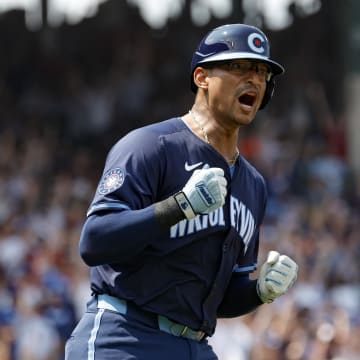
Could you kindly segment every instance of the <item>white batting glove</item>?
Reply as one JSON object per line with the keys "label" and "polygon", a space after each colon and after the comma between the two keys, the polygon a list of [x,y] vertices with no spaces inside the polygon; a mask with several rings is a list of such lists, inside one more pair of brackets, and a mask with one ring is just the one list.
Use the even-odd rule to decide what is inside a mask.
{"label": "white batting glove", "polygon": [[207,214],[224,205],[227,191],[226,187],[228,182],[224,176],[224,171],[220,168],[208,168],[206,169],[195,170],[183,189],[178,193],[174,195],[175,199],[185,215],[187,219],[191,219],[195,217],[199,214]]}
{"label": "white batting glove", "polygon": [[262,265],[257,283],[257,290],[259,298],[265,303],[271,303],[278,297],[282,295],[288,291],[297,279],[298,266],[292,259],[285,255],[281,255],[275,251],[269,251],[266,262]]}

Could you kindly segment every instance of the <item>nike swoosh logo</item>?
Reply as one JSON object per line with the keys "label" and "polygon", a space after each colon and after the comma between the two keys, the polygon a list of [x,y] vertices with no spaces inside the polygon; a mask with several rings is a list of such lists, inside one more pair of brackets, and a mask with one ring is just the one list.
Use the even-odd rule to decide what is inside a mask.
{"label": "nike swoosh logo", "polygon": [[203,162],[199,162],[191,165],[190,166],[186,160],[185,165],[185,170],[187,171],[191,171],[200,166],[204,163]]}

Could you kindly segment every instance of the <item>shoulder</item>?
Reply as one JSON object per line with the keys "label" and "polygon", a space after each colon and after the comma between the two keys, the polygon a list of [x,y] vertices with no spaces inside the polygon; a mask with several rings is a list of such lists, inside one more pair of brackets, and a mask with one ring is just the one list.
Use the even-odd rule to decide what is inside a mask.
{"label": "shoulder", "polygon": [[173,134],[182,131],[184,127],[183,123],[180,118],[172,118],[167,120],[160,122],[144,126],[133,130],[127,134],[116,143],[111,150],[111,152],[129,150],[138,152],[151,153],[155,151],[159,151],[161,144],[161,139],[165,136]]}
{"label": "shoulder", "polygon": [[170,118],[172,119],[165,120],[161,122],[155,123],[142,127],[136,129],[127,134],[124,138],[138,138],[149,137],[154,140],[160,137],[176,133],[184,129],[184,125],[180,118]]}

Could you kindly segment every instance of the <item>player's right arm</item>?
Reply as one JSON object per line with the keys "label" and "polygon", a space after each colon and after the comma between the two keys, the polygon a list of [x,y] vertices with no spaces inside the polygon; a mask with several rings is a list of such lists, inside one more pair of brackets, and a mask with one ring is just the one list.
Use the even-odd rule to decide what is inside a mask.
{"label": "player's right arm", "polygon": [[160,202],[139,210],[123,209],[119,211],[106,210],[97,212],[89,216],[82,229],[80,241],[80,253],[85,263],[91,266],[113,263],[119,264],[140,253],[158,239],[164,237],[164,230],[168,231],[169,227],[186,218],[190,219],[201,213],[208,213],[223,205],[225,201],[227,183],[222,168],[210,168],[195,171],[181,191]]}

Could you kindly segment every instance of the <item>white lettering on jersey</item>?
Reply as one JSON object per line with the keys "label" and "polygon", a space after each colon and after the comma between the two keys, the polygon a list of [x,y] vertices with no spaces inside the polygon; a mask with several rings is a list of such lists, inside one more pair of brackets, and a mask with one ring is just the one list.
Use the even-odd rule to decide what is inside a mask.
{"label": "white lettering on jersey", "polygon": [[[224,209],[221,207],[206,215],[200,215],[190,220],[183,220],[174,225],[170,229],[170,238],[178,238],[193,234],[201,230],[214,227],[225,227]],[[250,210],[240,201],[231,195],[230,200],[230,224],[239,234],[244,244],[244,253],[245,253],[255,230],[255,220]]]}
{"label": "white lettering on jersey", "polygon": [[190,235],[201,230],[211,227],[221,226],[225,226],[225,222],[223,209],[222,207],[215,210],[209,214],[200,215],[190,220],[183,220],[178,223],[174,225],[170,228],[170,238],[175,238],[182,237],[186,235]]}
{"label": "white lettering on jersey", "polygon": [[245,253],[247,249],[255,229],[255,221],[253,216],[251,212],[242,202],[235,198],[236,197],[230,196],[230,216],[231,226],[233,226],[242,238],[245,247],[244,252]]}

